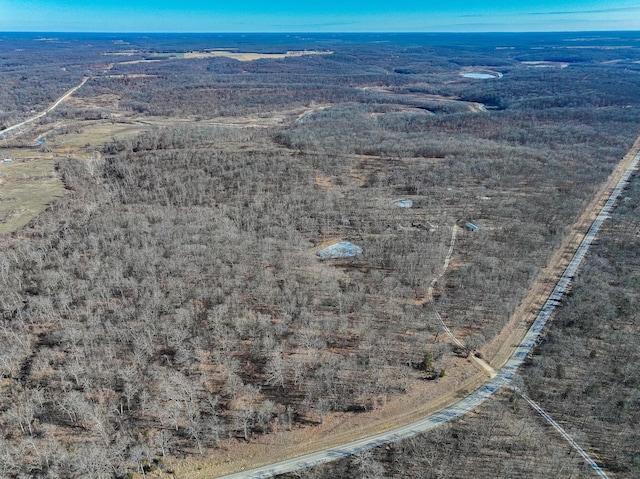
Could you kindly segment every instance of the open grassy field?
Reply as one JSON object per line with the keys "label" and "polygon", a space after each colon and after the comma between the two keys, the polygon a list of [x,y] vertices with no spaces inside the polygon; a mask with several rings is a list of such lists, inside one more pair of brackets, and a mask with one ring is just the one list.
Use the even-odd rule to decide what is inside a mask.
{"label": "open grassy field", "polygon": [[56,136],[49,141],[49,148],[62,152],[68,151],[77,154],[83,153],[90,156],[92,152],[99,151],[101,146],[114,139],[119,139],[132,138],[141,133],[148,130],[151,125],[146,125],[141,122],[129,121],[119,121],[98,120],[94,121],[79,122],[71,126],[65,134]]}
{"label": "open grassy field", "polygon": [[4,156],[12,159],[12,163],[0,163],[0,234],[14,231],[24,226],[32,219],[43,211],[53,202],[64,195],[66,191],[59,177],[55,171],[55,160],[52,153],[40,153],[36,151],[7,149],[1,151]]}
{"label": "open grassy field", "polygon": [[237,60],[242,62],[259,60],[264,59],[269,59],[273,60],[312,55],[330,55],[334,52],[328,51],[316,51],[312,50],[290,51],[283,53],[270,53],[242,52],[226,50],[220,49],[221,50],[201,51],[193,51],[181,53],[154,53],[151,58],[178,59],[194,59],[217,58],[223,57]]}

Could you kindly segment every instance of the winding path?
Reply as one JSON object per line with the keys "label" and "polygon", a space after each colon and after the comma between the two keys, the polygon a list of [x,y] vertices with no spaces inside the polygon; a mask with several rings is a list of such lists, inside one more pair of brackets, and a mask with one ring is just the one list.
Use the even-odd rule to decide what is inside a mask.
{"label": "winding path", "polygon": [[[430,430],[461,416],[479,406],[495,392],[510,381],[533,347],[554,310],[561,299],[604,221],[608,218],[632,173],[640,161],[640,151],[633,158],[628,165],[577,249],[568,265],[522,340],[505,364],[487,381],[480,387],[454,404],[438,412],[413,423],[388,431],[335,447],[250,470],[224,476],[225,479],[267,478],[339,459],[369,449],[407,438]],[[596,463],[590,464],[602,477],[602,472]]]}

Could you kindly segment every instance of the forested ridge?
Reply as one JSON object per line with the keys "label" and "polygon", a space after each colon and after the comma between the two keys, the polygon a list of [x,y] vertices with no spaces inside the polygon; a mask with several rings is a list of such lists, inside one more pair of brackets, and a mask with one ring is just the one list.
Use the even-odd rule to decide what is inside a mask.
{"label": "forested ridge", "polygon": [[[434,306],[473,352],[494,337],[510,316],[572,222],[638,134],[637,64],[630,58],[608,65],[612,51],[587,52],[567,68],[534,69],[519,62],[542,54],[523,43],[514,52],[487,47],[385,46],[324,40],[334,55],[241,63],[230,59],[176,60],[131,64],[104,50],[89,63],[81,54],[76,60],[91,70],[92,79],[75,94],[77,103],[63,104],[43,120],[42,130],[57,128],[46,144],[61,151],[56,171],[70,192],[24,228],[2,239],[0,254],[0,426],[0,476],[17,477],[125,477],[128,472],[167,471],[167,458],[215,454],[234,444],[279,431],[322,423],[330,413],[372,410],[421,381],[445,377],[459,355],[444,338],[433,310]],[[96,121],[114,124],[124,121],[149,123],[144,132],[68,153],[63,136]],[[436,287],[434,305],[422,302],[432,279],[441,272],[453,229],[472,221],[480,230],[459,232],[451,269]],[[323,246],[342,239],[359,244],[365,252],[356,258],[322,261],[314,254]],[[482,61],[505,76],[481,82],[462,79],[458,72]],[[247,117],[255,127],[206,123],[212,119]],[[131,55],[133,62],[162,47],[160,40]],[[53,69],[66,65],[57,52],[44,48]],[[2,110],[13,111],[12,102],[40,104],[14,98],[2,102]],[[153,126],[153,120],[174,118],[175,126]],[[394,202],[413,199],[414,208],[400,209]],[[112,108],[91,101],[115,96]],[[267,121],[275,111],[284,117],[279,123]]]}

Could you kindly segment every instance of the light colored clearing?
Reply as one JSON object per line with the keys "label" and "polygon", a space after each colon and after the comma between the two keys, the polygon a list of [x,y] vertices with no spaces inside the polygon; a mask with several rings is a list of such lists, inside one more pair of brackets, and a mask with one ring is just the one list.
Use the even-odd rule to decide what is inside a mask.
{"label": "light colored clearing", "polygon": [[120,97],[113,94],[103,94],[90,97],[72,97],[67,100],[67,105],[78,110],[90,109],[109,110],[117,110]]}
{"label": "light colored clearing", "polygon": [[111,75],[105,75],[101,77],[103,78],[118,79],[124,79],[145,78],[157,78],[158,76],[159,75],[145,74],[113,74]]}
{"label": "light colored clearing", "polygon": [[[319,105],[272,112],[266,115],[262,113],[238,117],[223,117],[200,120],[189,118],[147,117],[125,117],[114,112],[117,108],[117,97],[113,95],[104,95],[90,99],[71,98],[72,106],[80,108],[94,108],[103,109],[111,115],[109,119],[59,123],[47,132],[39,134],[34,141],[43,136],[47,137],[47,147],[64,154],[71,153],[81,150],[91,150],[97,146],[105,144],[114,139],[131,138],[140,133],[155,128],[189,126],[241,128],[264,128],[290,122],[293,117],[301,118],[308,114],[328,107],[330,105]],[[55,135],[57,129],[64,127],[67,133]]]}
{"label": "light colored clearing", "polygon": [[521,64],[537,68],[567,68],[570,64],[566,62],[544,61],[522,61]]}
{"label": "light colored clearing", "polygon": [[369,113],[369,117],[374,118],[382,117],[386,115],[399,114],[410,113],[416,115],[420,115],[435,116],[437,114],[425,108],[416,107],[399,104],[396,105],[386,104],[393,107],[393,111],[383,112],[373,112]]}
{"label": "light colored clearing", "polygon": [[43,154],[38,157],[28,157],[27,154],[33,155],[33,152],[24,152],[11,150],[3,154],[12,157],[13,161],[7,164],[0,164],[0,234],[10,233],[25,225],[48,207],[55,198],[63,196],[66,191],[60,179],[55,172],[52,154]]}
{"label": "light colored clearing", "polygon": [[106,52],[102,53],[102,55],[109,56],[131,56],[142,53],[138,50],[127,50],[129,51],[111,52]]}
{"label": "light colored clearing", "polygon": [[[410,93],[397,92],[387,87],[373,86],[371,87],[361,87],[360,89],[364,91],[373,91],[392,95],[396,95],[405,99],[413,100],[417,102],[428,101],[457,104],[466,106],[470,111],[475,113],[482,112],[487,112],[486,106],[482,103],[465,101],[461,100],[457,97],[447,97],[435,94],[421,93],[414,92]],[[432,114],[434,113],[421,109],[420,110],[428,114]],[[404,106],[407,110],[412,107]]]}
{"label": "light colored clearing", "polygon": [[123,65],[127,65],[143,63],[155,63],[163,61],[158,59],[156,60],[148,60],[144,59],[142,60],[134,60],[130,61],[120,62],[117,64]]}
{"label": "light colored clearing", "polygon": [[253,61],[261,59],[282,59],[290,57],[296,57],[310,55],[329,55],[334,53],[330,51],[289,51],[285,53],[279,54],[247,53],[241,53],[229,51],[212,51],[210,52],[189,52],[184,54],[184,59],[195,58],[226,57],[241,61]]}
{"label": "light colored clearing", "polygon": [[[115,121],[111,119],[78,122],[65,125],[68,133],[56,135],[47,138],[47,147],[62,153],[71,153],[79,150],[92,151],[98,146],[103,145],[115,139],[132,138],[141,133],[155,127],[159,128],[188,126],[246,128],[255,127],[267,127],[284,122],[291,112],[283,112],[270,118],[250,117],[227,117],[215,119],[196,121],[186,118],[138,117],[121,118]],[[111,115],[115,119],[118,115]]]}
{"label": "light colored clearing", "polygon": [[312,103],[309,108],[305,110],[297,116],[296,122],[300,123],[304,123],[304,121],[307,116],[319,111],[329,108],[332,104],[324,104],[316,105]]}
{"label": "light colored clearing", "polygon": [[309,106],[277,111],[271,111],[267,113],[258,113],[242,116],[234,117],[228,116],[197,120],[193,118],[178,118],[140,117],[134,119],[145,122],[149,126],[175,126],[184,125],[207,126],[223,126],[243,128],[264,128],[291,122],[294,116],[299,123],[312,113],[326,109],[332,105],[326,104],[313,105]]}
{"label": "light colored clearing", "polygon": [[332,183],[331,182],[331,178],[328,177],[320,174],[314,178],[314,184],[319,187],[328,189],[332,189],[333,187]]}
{"label": "light colored clearing", "polygon": [[72,132],[54,137],[47,145],[51,148],[63,150],[69,148],[73,150],[92,147],[105,144],[115,138],[133,137],[141,132],[149,129],[149,127],[142,124],[118,123],[113,123],[109,121],[100,121],[93,123],[83,123],[78,132]]}
{"label": "light colored clearing", "polygon": [[485,105],[481,103],[475,102],[473,102],[469,104],[469,108],[471,112],[477,113],[481,112],[485,113],[488,112],[488,111]]}
{"label": "light colored clearing", "polygon": [[[296,51],[288,51],[285,53],[259,53],[245,52],[243,53],[226,50],[214,50],[212,51],[195,51],[183,53],[165,53],[155,54],[152,56],[157,57],[181,59],[197,59],[221,57],[225,57],[241,61],[253,61],[261,59],[282,59],[290,57],[296,57],[310,55],[332,55],[333,51],[316,51],[312,50]],[[155,60],[146,60],[150,62]],[[127,64],[132,62],[123,62]]]}

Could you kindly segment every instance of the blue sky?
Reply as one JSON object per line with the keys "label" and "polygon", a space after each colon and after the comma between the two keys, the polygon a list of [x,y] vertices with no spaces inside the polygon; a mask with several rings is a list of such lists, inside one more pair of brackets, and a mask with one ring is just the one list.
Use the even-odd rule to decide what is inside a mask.
{"label": "blue sky", "polygon": [[464,0],[381,1],[375,0],[317,0],[313,2],[286,0],[248,0],[242,1],[190,0],[0,0],[0,31],[19,31],[152,32],[360,32],[409,31],[418,32],[533,31],[626,30],[640,30],[640,0],[601,0],[587,1],[557,0],[496,0],[492,1]]}

